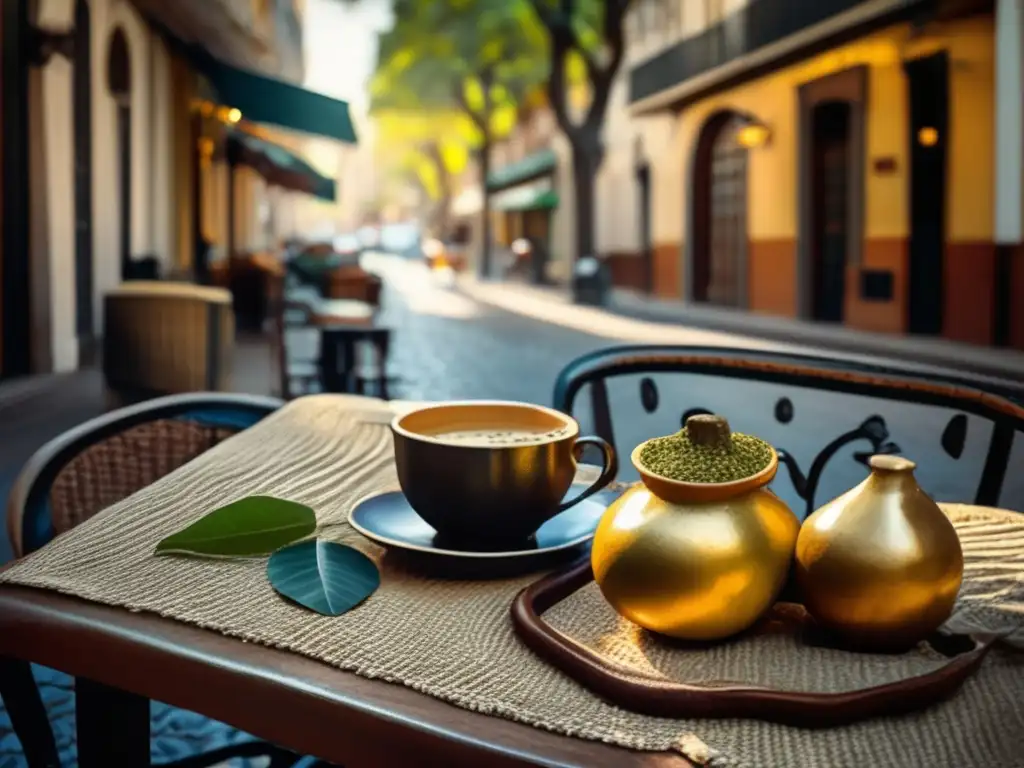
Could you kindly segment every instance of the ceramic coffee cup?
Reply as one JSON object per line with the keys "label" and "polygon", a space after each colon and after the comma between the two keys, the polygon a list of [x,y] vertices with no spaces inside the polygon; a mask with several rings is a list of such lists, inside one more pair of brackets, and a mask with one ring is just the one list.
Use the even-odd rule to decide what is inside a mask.
{"label": "ceramic coffee cup", "polygon": [[[579,425],[573,418],[558,411],[526,403],[490,401],[464,401],[427,406],[398,416],[392,422],[397,470],[400,486],[413,509],[445,539],[491,546],[525,541],[548,519],[609,485],[618,471],[614,448],[598,437],[579,437]],[[575,476],[580,449],[587,444],[596,446],[602,451],[603,469],[597,481],[571,500],[562,502]]]}

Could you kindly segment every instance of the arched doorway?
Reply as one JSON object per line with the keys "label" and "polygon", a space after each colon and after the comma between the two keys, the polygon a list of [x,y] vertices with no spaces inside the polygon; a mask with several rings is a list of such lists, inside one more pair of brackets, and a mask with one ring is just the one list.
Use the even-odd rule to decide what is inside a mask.
{"label": "arched doorway", "polygon": [[848,262],[852,126],[852,105],[847,101],[824,101],[814,107],[811,115],[812,153],[811,174],[811,225],[812,229],[811,296],[812,318],[818,320],[842,323],[845,303],[845,274]]}
{"label": "arched doorway", "polygon": [[90,7],[87,0],[76,0],[75,8],[73,82],[74,172],[75,260],[76,334],[79,341],[79,364],[88,364],[92,360],[93,318],[92,196],[92,174],[91,43]]}
{"label": "arched doorway", "polygon": [[131,176],[132,171],[131,154],[131,72],[129,51],[126,36],[119,26],[113,32],[108,50],[107,73],[108,88],[115,101],[116,109],[116,160],[120,224],[119,238],[122,280],[131,277]]}
{"label": "arched doorway", "polygon": [[730,307],[743,308],[747,303],[746,283],[748,238],[747,221],[747,150],[737,141],[737,132],[747,123],[743,117],[733,112],[722,112],[710,118],[701,132],[696,151],[692,188],[694,202],[692,260],[692,297],[695,301]]}

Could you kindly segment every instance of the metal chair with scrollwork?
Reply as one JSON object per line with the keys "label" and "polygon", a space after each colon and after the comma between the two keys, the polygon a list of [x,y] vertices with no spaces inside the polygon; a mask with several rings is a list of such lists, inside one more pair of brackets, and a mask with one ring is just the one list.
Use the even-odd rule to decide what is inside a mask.
{"label": "metal chair with scrollwork", "polygon": [[[274,398],[208,393],[196,393],[156,399],[108,413],[55,438],[34,454],[16,480],[8,502],[8,531],[16,558],[28,554],[103,509],[163,477],[209,449],[276,411],[284,402]],[[260,742],[226,725],[156,702],[152,714],[155,751],[162,767],[197,768],[237,758],[270,758],[270,768],[309,764],[308,759],[266,742]],[[41,683],[49,692],[48,701],[72,701],[73,678],[55,670],[37,668],[35,677],[29,663],[0,656],[0,695],[29,766],[60,766],[62,759],[70,765],[72,742],[63,739],[59,750],[37,685]],[[56,720],[70,717],[74,708],[60,705]],[[5,720],[0,706],[0,726]]]}
{"label": "metal chair with scrollwork", "polygon": [[554,407],[576,416],[589,429],[627,453],[641,441],[678,430],[691,414],[713,412],[726,416],[735,430],[759,435],[775,444],[786,472],[780,472],[772,487],[802,517],[864,478],[868,457],[880,453],[901,453],[917,462],[920,484],[939,501],[962,502],[1024,510],[1024,387],[1007,381],[937,369],[851,356],[826,357],[743,349],[664,346],[624,346],[601,350],[571,361],[556,378]]}

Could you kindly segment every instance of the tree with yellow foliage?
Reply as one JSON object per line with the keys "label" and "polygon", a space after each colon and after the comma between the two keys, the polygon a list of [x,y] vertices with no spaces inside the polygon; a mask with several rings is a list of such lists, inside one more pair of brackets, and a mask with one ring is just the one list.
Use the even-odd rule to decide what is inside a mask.
{"label": "tree with yellow foliage", "polygon": [[371,113],[383,119],[382,131],[387,132],[389,122],[409,123],[391,127],[395,132],[408,136],[421,129],[426,138],[410,140],[404,161],[412,166],[421,182],[436,188],[439,200],[444,200],[446,182],[459,166],[461,148],[478,163],[483,191],[482,223],[483,249],[479,266],[482,275],[490,274],[491,244],[490,198],[486,182],[490,169],[490,154],[493,143],[505,137],[514,128],[520,104],[545,78],[548,70],[546,33],[529,4],[515,0],[394,0],[395,26],[381,37],[377,70],[371,84]]}

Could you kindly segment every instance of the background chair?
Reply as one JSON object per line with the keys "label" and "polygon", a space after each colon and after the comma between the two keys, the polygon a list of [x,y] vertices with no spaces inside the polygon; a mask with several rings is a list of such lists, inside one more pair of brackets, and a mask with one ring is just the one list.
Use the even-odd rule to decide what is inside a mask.
{"label": "background chair", "polygon": [[156,396],[201,391],[225,391],[229,389],[232,350],[234,345],[234,324],[231,295],[227,290],[182,283],[134,281],[125,283],[105,295],[103,347],[103,373],[111,405],[116,407]]}
{"label": "background chair", "polygon": [[[30,459],[13,486],[8,504],[7,527],[16,558],[28,554],[101,510],[165,476],[207,450],[261,420],[284,404],[276,398],[200,393],[159,398],[108,413],[79,426],[46,444]],[[63,705],[56,724],[64,738],[56,741],[37,686],[37,680],[53,695],[47,698],[71,700],[72,678],[54,670],[37,667],[35,680],[29,664],[0,656],[0,693],[30,766],[72,765],[72,707]],[[287,750],[251,738],[231,727],[154,701],[151,716],[153,763],[180,768],[198,768],[236,757],[271,757],[270,768],[293,766],[300,758]]]}
{"label": "background chair", "polygon": [[[750,350],[664,346],[622,346],[598,351],[571,362],[559,374],[554,389],[554,407],[578,417],[584,428],[612,442],[624,457],[642,440],[679,431],[691,414],[713,412],[725,416],[735,431],[759,435],[777,447],[783,465],[772,487],[802,519],[819,506],[862,481],[867,474],[866,462],[873,453],[900,453],[918,463],[917,476],[923,488],[938,501],[975,503],[1024,511],[1024,389],[1018,384],[984,377],[845,356],[831,358]],[[638,479],[634,468],[624,460],[621,479]]]}
{"label": "background chair", "polygon": [[243,253],[232,255],[228,260],[228,274],[227,281],[232,297],[236,328],[243,331],[260,332],[272,311],[268,299],[271,281],[285,273],[284,263],[269,253]]}
{"label": "background chair", "polygon": [[273,366],[278,374],[278,395],[287,400],[299,394],[305,394],[320,390],[319,331],[311,322],[312,308],[318,299],[313,289],[290,285],[289,275],[274,275],[268,283],[268,300],[271,318],[270,345]]}
{"label": "background chair", "polygon": [[351,393],[376,396],[386,400],[391,398],[390,387],[399,381],[390,371],[388,363],[391,341],[391,330],[386,328],[339,325],[321,327],[320,364],[323,391],[335,393]]}

